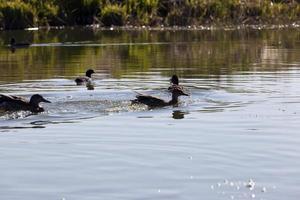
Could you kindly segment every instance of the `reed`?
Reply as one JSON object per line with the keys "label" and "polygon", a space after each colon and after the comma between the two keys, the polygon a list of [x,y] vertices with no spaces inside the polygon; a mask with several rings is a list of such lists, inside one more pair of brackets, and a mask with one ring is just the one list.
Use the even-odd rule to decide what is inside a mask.
{"label": "reed", "polygon": [[34,10],[30,4],[27,4],[22,1],[18,0],[13,0],[15,1],[2,1],[0,4],[0,12],[1,20],[0,18],[2,28],[7,29],[23,29],[27,27],[35,26],[37,21],[36,20],[36,14]]}
{"label": "reed", "polygon": [[105,26],[113,26],[111,25],[119,26],[123,26],[125,23],[126,17],[126,13],[124,7],[121,6],[116,4],[115,5],[111,4],[107,4],[103,9],[101,13],[101,21],[104,25]]}
{"label": "reed", "polygon": [[10,29],[23,28],[40,25],[38,26],[48,25],[52,26],[63,25],[71,26],[76,25],[101,24],[105,26],[143,25],[154,26],[158,26],[162,25],[169,26],[207,25],[246,24],[262,24],[291,23],[300,21],[300,0],[171,0],[128,0],[124,1],[120,0],[9,0],[0,0],[0,28],[5,29]]}
{"label": "reed", "polygon": [[56,5],[57,5],[59,9],[58,12],[58,16],[61,20],[64,25],[82,25],[91,24],[97,22],[100,15],[100,9],[101,1],[99,0],[53,0]]}

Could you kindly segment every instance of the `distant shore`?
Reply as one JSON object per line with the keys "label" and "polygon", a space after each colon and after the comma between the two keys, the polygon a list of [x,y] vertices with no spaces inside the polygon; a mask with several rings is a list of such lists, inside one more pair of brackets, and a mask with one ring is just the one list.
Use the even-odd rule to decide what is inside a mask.
{"label": "distant shore", "polygon": [[113,0],[87,0],[83,1],[75,0],[44,0],[42,3],[37,0],[33,0],[29,3],[19,0],[0,0],[0,30],[25,29],[36,27],[46,28],[55,27],[78,26],[98,27],[96,28],[108,27],[147,28],[159,29],[167,27],[175,29],[179,27],[187,29],[205,29],[215,27],[273,27],[298,26],[300,23],[300,0],[197,0],[129,0],[125,1]]}
{"label": "distant shore", "polygon": [[185,26],[163,26],[165,25],[158,26],[152,27],[154,26],[143,26],[145,25],[139,26],[128,25],[124,26],[117,26],[105,27],[100,25],[100,24],[72,26],[47,26],[33,27],[25,28],[24,30],[30,31],[47,30],[52,30],[81,28],[100,30],[116,30],[127,31],[125,30],[134,31],[140,31],[144,30],[157,31],[166,31],[187,30],[185,31],[192,30],[190,31],[197,30],[237,30],[250,29],[254,30],[279,29],[296,28],[300,28],[300,22],[293,22],[295,23],[287,24],[263,24],[253,25],[249,24],[235,25],[219,25],[221,24],[216,25],[210,24],[212,25],[200,26],[193,25]]}

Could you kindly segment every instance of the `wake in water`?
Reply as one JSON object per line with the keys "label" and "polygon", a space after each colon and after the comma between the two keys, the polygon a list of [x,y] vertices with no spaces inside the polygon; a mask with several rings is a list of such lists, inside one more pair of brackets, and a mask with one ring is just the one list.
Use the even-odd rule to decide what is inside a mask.
{"label": "wake in water", "polygon": [[[122,80],[101,80],[101,83],[96,81],[96,87],[94,91],[89,91],[84,87],[76,86],[72,80],[60,79],[33,81],[27,81],[20,83],[0,85],[0,90],[9,91],[15,93],[20,93],[24,96],[29,98],[34,93],[40,93],[52,103],[43,105],[45,112],[37,115],[27,111],[9,112],[4,112],[0,113],[0,120],[3,121],[2,129],[13,127],[27,127],[46,126],[50,124],[69,123],[75,123],[85,119],[88,119],[116,114],[121,114],[147,111],[153,109],[141,104],[132,104],[131,100],[135,98],[137,92],[146,95],[156,96],[165,101],[171,99],[171,94],[166,88],[166,84],[167,80],[154,80],[151,73],[151,81],[136,78],[133,80],[126,79]],[[227,109],[238,109],[256,101],[247,97],[245,98],[238,93],[249,94],[244,87],[242,91],[226,86],[218,87],[210,83],[193,80],[188,80],[189,84],[184,84],[179,88],[184,88],[184,91],[192,96],[180,98],[178,104],[172,105],[168,105],[164,110],[172,110],[172,119],[183,119],[185,115],[194,112],[221,112]],[[160,108],[154,108],[154,112],[159,112]]]}

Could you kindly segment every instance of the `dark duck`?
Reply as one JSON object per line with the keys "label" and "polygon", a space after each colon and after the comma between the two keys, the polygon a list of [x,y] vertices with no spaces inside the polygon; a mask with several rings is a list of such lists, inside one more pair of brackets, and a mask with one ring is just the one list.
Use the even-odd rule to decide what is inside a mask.
{"label": "dark duck", "polygon": [[177,105],[179,96],[189,96],[189,95],[182,91],[180,87],[176,87],[174,86],[171,92],[172,92],[172,99],[169,101],[165,101],[156,97],[145,95],[140,94],[136,96],[136,99],[131,101],[134,104],[139,103],[147,105],[150,108],[161,107],[173,105]]}
{"label": "dark duck", "polygon": [[11,38],[10,43],[10,47],[13,48],[25,48],[30,46],[30,43],[22,42],[24,43],[17,43],[15,39],[16,38]]}
{"label": "dark duck", "polygon": [[170,80],[171,85],[168,89],[171,93],[173,89],[176,88],[180,88],[182,90],[184,89],[180,86],[179,85],[179,79],[177,75],[173,75]]}
{"label": "dark duck", "polygon": [[50,103],[52,103],[51,102],[47,100],[40,95],[39,94],[35,94],[32,96],[31,97],[29,101],[19,96],[6,95],[0,94],[0,110],[9,111],[30,111],[36,113],[45,111],[44,110],[44,108],[43,108],[39,105],[41,102]]}
{"label": "dark duck", "polygon": [[91,75],[95,73],[93,69],[90,69],[86,71],[86,76],[84,77],[79,77],[75,79],[76,84],[79,85],[83,85],[88,83],[91,79]]}

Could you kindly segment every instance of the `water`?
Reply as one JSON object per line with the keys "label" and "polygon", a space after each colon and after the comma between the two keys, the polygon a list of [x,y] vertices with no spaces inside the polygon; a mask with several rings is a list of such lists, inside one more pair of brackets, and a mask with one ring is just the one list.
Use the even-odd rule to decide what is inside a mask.
{"label": "water", "polygon": [[[23,31],[1,32],[0,65],[0,93],[28,96],[38,92],[53,103],[43,105],[47,112],[36,115],[26,112],[0,113],[0,199],[55,199],[59,200],[80,199],[90,200],[103,199],[204,199],[215,200],[224,199],[295,200],[299,198],[300,168],[299,144],[300,96],[300,33],[298,29],[260,30],[169,31],[105,31],[75,28],[71,29],[44,31]],[[180,98],[179,106],[149,110],[144,106],[131,106],[130,101],[138,92],[155,95],[169,100],[170,95],[167,91],[169,77],[175,73],[181,77],[181,83],[192,96]],[[83,86],[75,86],[74,78],[82,74],[90,67],[95,68],[95,90],[89,91]],[[13,35],[19,41],[28,40],[34,44],[29,49],[17,49],[13,54],[5,45]]]}

